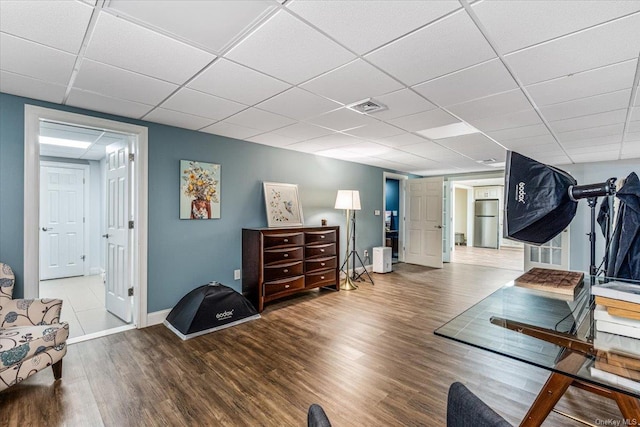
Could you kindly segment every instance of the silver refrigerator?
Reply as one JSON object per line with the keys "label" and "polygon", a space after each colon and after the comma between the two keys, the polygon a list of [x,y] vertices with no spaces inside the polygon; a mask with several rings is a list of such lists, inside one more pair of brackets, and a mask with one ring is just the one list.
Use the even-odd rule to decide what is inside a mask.
{"label": "silver refrigerator", "polygon": [[499,229],[499,201],[496,199],[491,199],[487,200],[475,200],[475,207],[474,230],[474,239],[473,246],[478,247],[493,248],[498,249]]}

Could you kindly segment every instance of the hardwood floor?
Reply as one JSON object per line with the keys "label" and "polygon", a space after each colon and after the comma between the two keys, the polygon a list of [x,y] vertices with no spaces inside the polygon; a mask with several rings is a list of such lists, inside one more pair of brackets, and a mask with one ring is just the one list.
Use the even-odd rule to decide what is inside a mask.
{"label": "hardwood floor", "polygon": [[524,249],[520,248],[502,247],[499,249],[472,247],[461,245],[455,245],[451,253],[451,263],[458,263],[516,270],[522,272],[524,267]]}
{"label": "hardwood floor", "polygon": [[[399,263],[393,273],[374,275],[375,286],[363,282],[358,290],[348,292],[314,291],[268,305],[260,319],[183,342],[163,325],[118,334],[71,345],[64,360],[63,379],[54,384],[50,369],[0,393],[0,426],[110,426],[197,425],[234,426],[305,426],[307,408],[312,402],[321,404],[335,426],[445,426],[447,388],[454,381],[461,381],[514,425],[518,424],[548,376],[546,371],[433,335],[433,330],[521,273],[517,271],[448,263],[441,271]],[[613,402],[579,390],[571,390],[561,401],[557,408],[596,424],[596,420],[621,419]],[[576,422],[552,413],[544,426],[576,426]]]}

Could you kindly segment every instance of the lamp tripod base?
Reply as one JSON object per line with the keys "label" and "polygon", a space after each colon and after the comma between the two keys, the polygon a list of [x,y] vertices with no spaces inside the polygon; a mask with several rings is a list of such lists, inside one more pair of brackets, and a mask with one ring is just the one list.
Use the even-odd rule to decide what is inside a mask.
{"label": "lamp tripod base", "polygon": [[352,278],[347,275],[342,281],[340,285],[340,289],[343,290],[354,290],[358,289],[358,286],[353,282]]}

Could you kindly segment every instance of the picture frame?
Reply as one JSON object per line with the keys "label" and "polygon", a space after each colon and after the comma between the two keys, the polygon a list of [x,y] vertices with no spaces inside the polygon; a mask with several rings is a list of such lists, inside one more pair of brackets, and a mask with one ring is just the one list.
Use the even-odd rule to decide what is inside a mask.
{"label": "picture frame", "polygon": [[268,228],[279,227],[298,227],[303,225],[303,214],[302,207],[300,202],[298,188],[297,184],[292,184],[269,182],[264,182],[263,185]]}
{"label": "picture frame", "polygon": [[187,160],[180,160],[180,219],[219,219],[221,210],[220,197],[220,165],[212,163],[202,162]]}

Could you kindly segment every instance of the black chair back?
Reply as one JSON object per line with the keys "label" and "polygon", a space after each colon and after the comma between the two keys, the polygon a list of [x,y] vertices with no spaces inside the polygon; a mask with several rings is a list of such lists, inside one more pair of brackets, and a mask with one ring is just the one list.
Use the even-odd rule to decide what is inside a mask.
{"label": "black chair back", "polygon": [[313,404],[309,407],[308,414],[308,427],[331,427],[331,424],[326,414],[321,406],[317,404]]}
{"label": "black chair back", "polygon": [[482,401],[462,384],[458,382],[454,382],[449,389],[447,405],[447,427],[514,427],[505,420]]}

